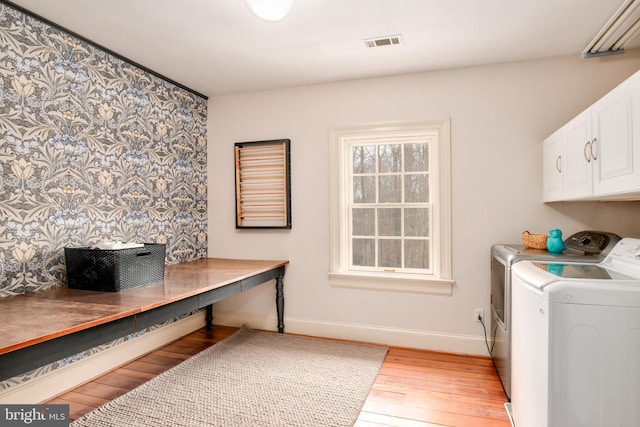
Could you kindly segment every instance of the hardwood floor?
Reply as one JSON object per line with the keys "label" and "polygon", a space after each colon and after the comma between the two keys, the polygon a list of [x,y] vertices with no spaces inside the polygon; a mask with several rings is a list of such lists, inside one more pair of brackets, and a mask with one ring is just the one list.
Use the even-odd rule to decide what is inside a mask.
{"label": "hardwood floor", "polygon": [[[469,356],[394,347],[390,347],[380,372],[354,427],[378,427],[382,426],[413,427],[447,426],[466,427],[511,427],[504,406],[506,398],[489,357]],[[86,413],[128,391],[232,334],[237,328],[214,326],[213,331],[199,330],[55,398],[46,403],[70,404],[70,419],[74,420]]]}

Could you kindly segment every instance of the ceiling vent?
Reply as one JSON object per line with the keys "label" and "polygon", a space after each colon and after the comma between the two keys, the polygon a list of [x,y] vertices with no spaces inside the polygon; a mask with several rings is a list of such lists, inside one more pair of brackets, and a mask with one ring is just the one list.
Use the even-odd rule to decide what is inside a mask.
{"label": "ceiling vent", "polygon": [[622,53],[624,52],[624,47],[629,45],[640,33],[640,0],[625,0],[621,6],[585,49],[582,54],[582,58],[587,58]]}
{"label": "ceiling vent", "polygon": [[387,36],[363,40],[366,46],[370,48],[386,46],[397,45],[403,44],[402,36],[399,34],[395,35]]}

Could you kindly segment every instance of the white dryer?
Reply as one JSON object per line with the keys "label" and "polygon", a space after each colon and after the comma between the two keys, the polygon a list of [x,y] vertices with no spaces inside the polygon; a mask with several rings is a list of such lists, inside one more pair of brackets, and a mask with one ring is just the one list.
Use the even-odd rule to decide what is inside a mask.
{"label": "white dryer", "polygon": [[625,238],[618,243],[604,261],[598,264],[567,264],[547,262],[523,261],[512,266],[512,306],[512,399],[513,423],[517,427],[640,427],[640,239]]}

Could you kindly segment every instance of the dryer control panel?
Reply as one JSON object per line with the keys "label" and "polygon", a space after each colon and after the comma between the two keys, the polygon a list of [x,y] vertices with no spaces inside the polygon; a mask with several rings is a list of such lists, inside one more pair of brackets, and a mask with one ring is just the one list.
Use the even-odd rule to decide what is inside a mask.
{"label": "dryer control panel", "polygon": [[572,235],[565,240],[564,243],[568,248],[579,250],[591,254],[605,254],[609,252],[621,238],[613,233],[600,232],[587,230],[578,232]]}

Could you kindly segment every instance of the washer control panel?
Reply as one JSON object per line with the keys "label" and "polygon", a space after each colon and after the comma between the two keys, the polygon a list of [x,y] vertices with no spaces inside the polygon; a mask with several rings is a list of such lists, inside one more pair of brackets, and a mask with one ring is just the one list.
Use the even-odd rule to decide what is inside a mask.
{"label": "washer control panel", "polygon": [[631,265],[640,266],[640,239],[634,238],[625,238],[620,241],[609,255],[605,261],[609,260],[609,263],[618,262],[623,262],[628,263]]}

